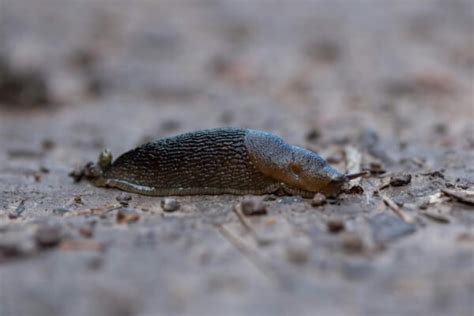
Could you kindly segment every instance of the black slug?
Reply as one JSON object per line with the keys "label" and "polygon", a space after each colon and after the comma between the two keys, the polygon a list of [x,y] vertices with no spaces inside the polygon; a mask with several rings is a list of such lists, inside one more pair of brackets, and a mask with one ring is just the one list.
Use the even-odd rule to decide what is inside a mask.
{"label": "black slug", "polygon": [[217,194],[266,194],[278,191],[308,197],[317,192],[330,196],[335,196],[341,192],[345,183],[363,174],[344,175],[332,168],[327,162],[314,152],[285,143],[281,138],[266,132],[248,129],[228,128],[219,128],[188,133],[147,143],[123,154],[113,162],[110,152],[103,150],[96,164],[89,163],[80,174],[72,174],[79,181],[83,176],[97,186],[118,188],[125,191],[154,196],[177,195]]}

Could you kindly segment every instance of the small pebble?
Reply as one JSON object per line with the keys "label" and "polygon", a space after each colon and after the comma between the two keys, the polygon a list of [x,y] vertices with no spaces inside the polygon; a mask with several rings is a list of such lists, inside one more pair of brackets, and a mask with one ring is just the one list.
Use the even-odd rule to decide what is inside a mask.
{"label": "small pebble", "polygon": [[177,211],[180,207],[180,205],[178,201],[176,199],[172,198],[163,198],[165,199],[161,200],[161,207],[164,212],[173,212]]}
{"label": "small pebble", "polygon": [[433,177],[437,177],[443,179],[445,178],[444,174],[442,170],[437,170],[427,174],[428,175]]}
{"label": "small pebble", "polygon": [[343,221],[338,219],[331,219],[326,223],[328,231],[335,234],[339,233],[345,230],[345,225]]}
{"label": "small pebble", "polygon": [[46,168],[48,167],[42,165],[42,166],[39,167],[39,172],[44,173],[45,173],[45,174],[50,172],[49,168]]}
{"label": "small pebble", "polygon": [[62,238],[62,232],[60,226],[47,224],[42,224],[37,230],[35,234],[35,240],[38,246],[46,248],[53,247],[59,244]]}
{"label": "small pebble", "polygon": [[315,128],[311,128],[306,135],[306,140],[311,142],[315,141],[320,138],[321,134],[321,132],[317,129]]}
{"label": "small pebble", "polygon": [[446,134],[448,130],[448,126],[445,124],[441,122],[437,122],[433,127],[434,132],[440,135],[444,135]]}
{"label": "small pebble", "polygon": [[321,206],[325,204],[326,204],[327,200],[325,196],[324,195],[320,193],[316,193],[311,202],[311,205],[316,207]]}
{"label": "small pebble", "polygon": [[309,261],[310,257],[310,246],[307,244],[302,242],[298,242],[292,241],[286,248],[286,254],[288,261],[294,264],[300,265],[304,264]]}
{"label": "small pebble", "polygon": [[74,202],[78,204],[82,204],[83,202],[83,200],[81,196],[79,195],[75,196],[74,197]]}
{"label": "small pebble", "polygon": [[474,242],[474,234],[468,233],[469,232],[465,232],[460,234],[459,234],[456,239],[457,241],[462,242]]}
{"label": "small pebble", "polygon": [[363,252],[365,248],[364,243],[360,236],[357,235],[353,233],[346,233],[342,236],[341,245],[342,248],[346,253],[351,254],[359,254]]}
{"label": "small pebble", "polygon": [[93,226],[86,224],[88,225],[84,225],[79,228],[79,233],[82,237],[87,238],[92,238],[94,234],[94,231]]}
{"label": "small pebble", "polygon": [[382,163],[376,162],[371,162],[369,165],[369,170],[371,174],[381,174],[385,173],[385,169]]}
{"label": "small pebble", "polygon": [[10,257],[16,257],[33,254],[37,248],[36,243],[30,235],[24,232],[12,232],[14,233],[2,234],[2,238],[0,238],[0,264],[3,259]]}
{"label": "small pebble", "polygon": [[120,193],[116,198],[116,199],[122,206],[126,207],[128,206],[130,201],[132,200],[132,196],[126,193]]}
{"label": "small pebble", "polygon": [[119,223],[132,223],[137,222],[140,218],[139,214],[133,209],[129,208],[120,208],[117,212],[116,217],[116,221]]}
{"label": "small pebble", "polygon": [[289,261],[292,263],[299,265],[305,264],[309,260],[310,254],[308,249],[300,247],[291,246],[286,249],[286,255]]}
{"label": "small pebble", "polygon": [[265,205],[260,198],[251,197],[249,198],[244,198],[241,202],[241,210],[244,215],[249,216],[259,215],[263,215],[267,214],[267,210]]}
{"label": "small pebble", "polygon": [[35,182],[41,182],[42,178],[42,177],[41,173],[37,172],[33,174],[33,178]]}
{"label": "small pebble", "polygon": [[15,213],[9,213],[8,216],[9,219],[14,220],[19,218],[21,216]]}
{"label": "small pebble", "polygon": [[96,256],[89,258],[86,262],[86,266],[91,270],[95,271],[100,269],[103,265],[104,263],[104,259],[100,256]]}
{"label": "small pebble", "polygon": [[47,139],[43,139],[41,143],[41,146],[44,151],[48,151],[54,149],[54,148],[56,145],[56,144],[53,139],[45,138]]}
{"label": "small pebble", "polygon": [[410,183],[411,181],[411,174],[401,173],[403,174],[400,174],[394,175],[390,177],[390,185],[393,186],[404,186]]}

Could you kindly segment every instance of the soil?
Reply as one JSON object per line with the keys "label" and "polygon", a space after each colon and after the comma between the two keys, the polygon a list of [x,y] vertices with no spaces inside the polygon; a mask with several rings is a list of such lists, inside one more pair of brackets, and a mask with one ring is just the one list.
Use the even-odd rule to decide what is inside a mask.
{"label": "soil", "polygon": [[[474,311],[474,103],[474,9],[472,1],[380,1],[362,0],[340,1],[112,1],[1,0],[0,5],[0,316],[40,315],[472,315]],[[68,175],[73,169],[97,158],[101,149],[108,147],[115,157],[144,142],[189,131],[221,126],[247,127],[273,132],[293,144],[316,151],[341,172],[369,171],[367,176],[351,181],[352,189],[335,199],[270,195],[261,197],[213,196],[148,197],[95,187],[84,181],[76,183]],[[243,214],[240,206],[248,201],[266,211]]]}

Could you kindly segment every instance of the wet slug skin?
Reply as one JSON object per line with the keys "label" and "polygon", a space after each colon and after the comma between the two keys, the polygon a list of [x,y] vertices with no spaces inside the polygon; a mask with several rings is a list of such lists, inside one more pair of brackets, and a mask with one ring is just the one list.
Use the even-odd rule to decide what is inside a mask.
{"label": "wet slug skin", "polygon": [[215,194],[253,194],[257,195],[273,193],[279,191],[309,197],[318,192],[332,197],[339,194],[349,179],[359,175],[343,175],[331,167],[327,162],[314,152],[285,143],[280,137],[266,132],[248,129],[230,128],[219,128],[188,133],[147,143],[123,154],[114,161],[109,151],[102,152],[97,163],[88,163],[80,174],[71,174],[77,181],[84,177],[96,186],[116,188],[130,192],[153,196]]}

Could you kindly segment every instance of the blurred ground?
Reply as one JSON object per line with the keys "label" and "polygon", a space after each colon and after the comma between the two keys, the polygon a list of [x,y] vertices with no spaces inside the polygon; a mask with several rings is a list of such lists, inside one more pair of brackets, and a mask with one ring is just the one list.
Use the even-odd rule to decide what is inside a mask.
{"label": "blurred ground", "polygon": [[[474,180],[474,39],[474,10],[472,1],[189,1],[113,1],[1,0],[0,11],[0,315],[325,315],[472,315],[474,310],[474,212],[469,195],[463,202],[441,191],[460,193],[473,190]],[[246,218],[247,229],[232,210],[243,198],[233,196],[179,197],[180,209],[170,214],[162,211],[160,199],[133,195],[127,209],[116,209],[126,197],[114,190],[98,189],[86,183],[74,184],[67,174],[76,166],[93,159],[106,146],[116,155],[150,139],[216,126],[250,127],[274,132],[292,143],[316,150],[340,170],[369,169],[373,172],[351,193],[318,207],[299,197],[265,197],[267,215]],[[401,172],[412,175],[410,184],[386,184]]]}

